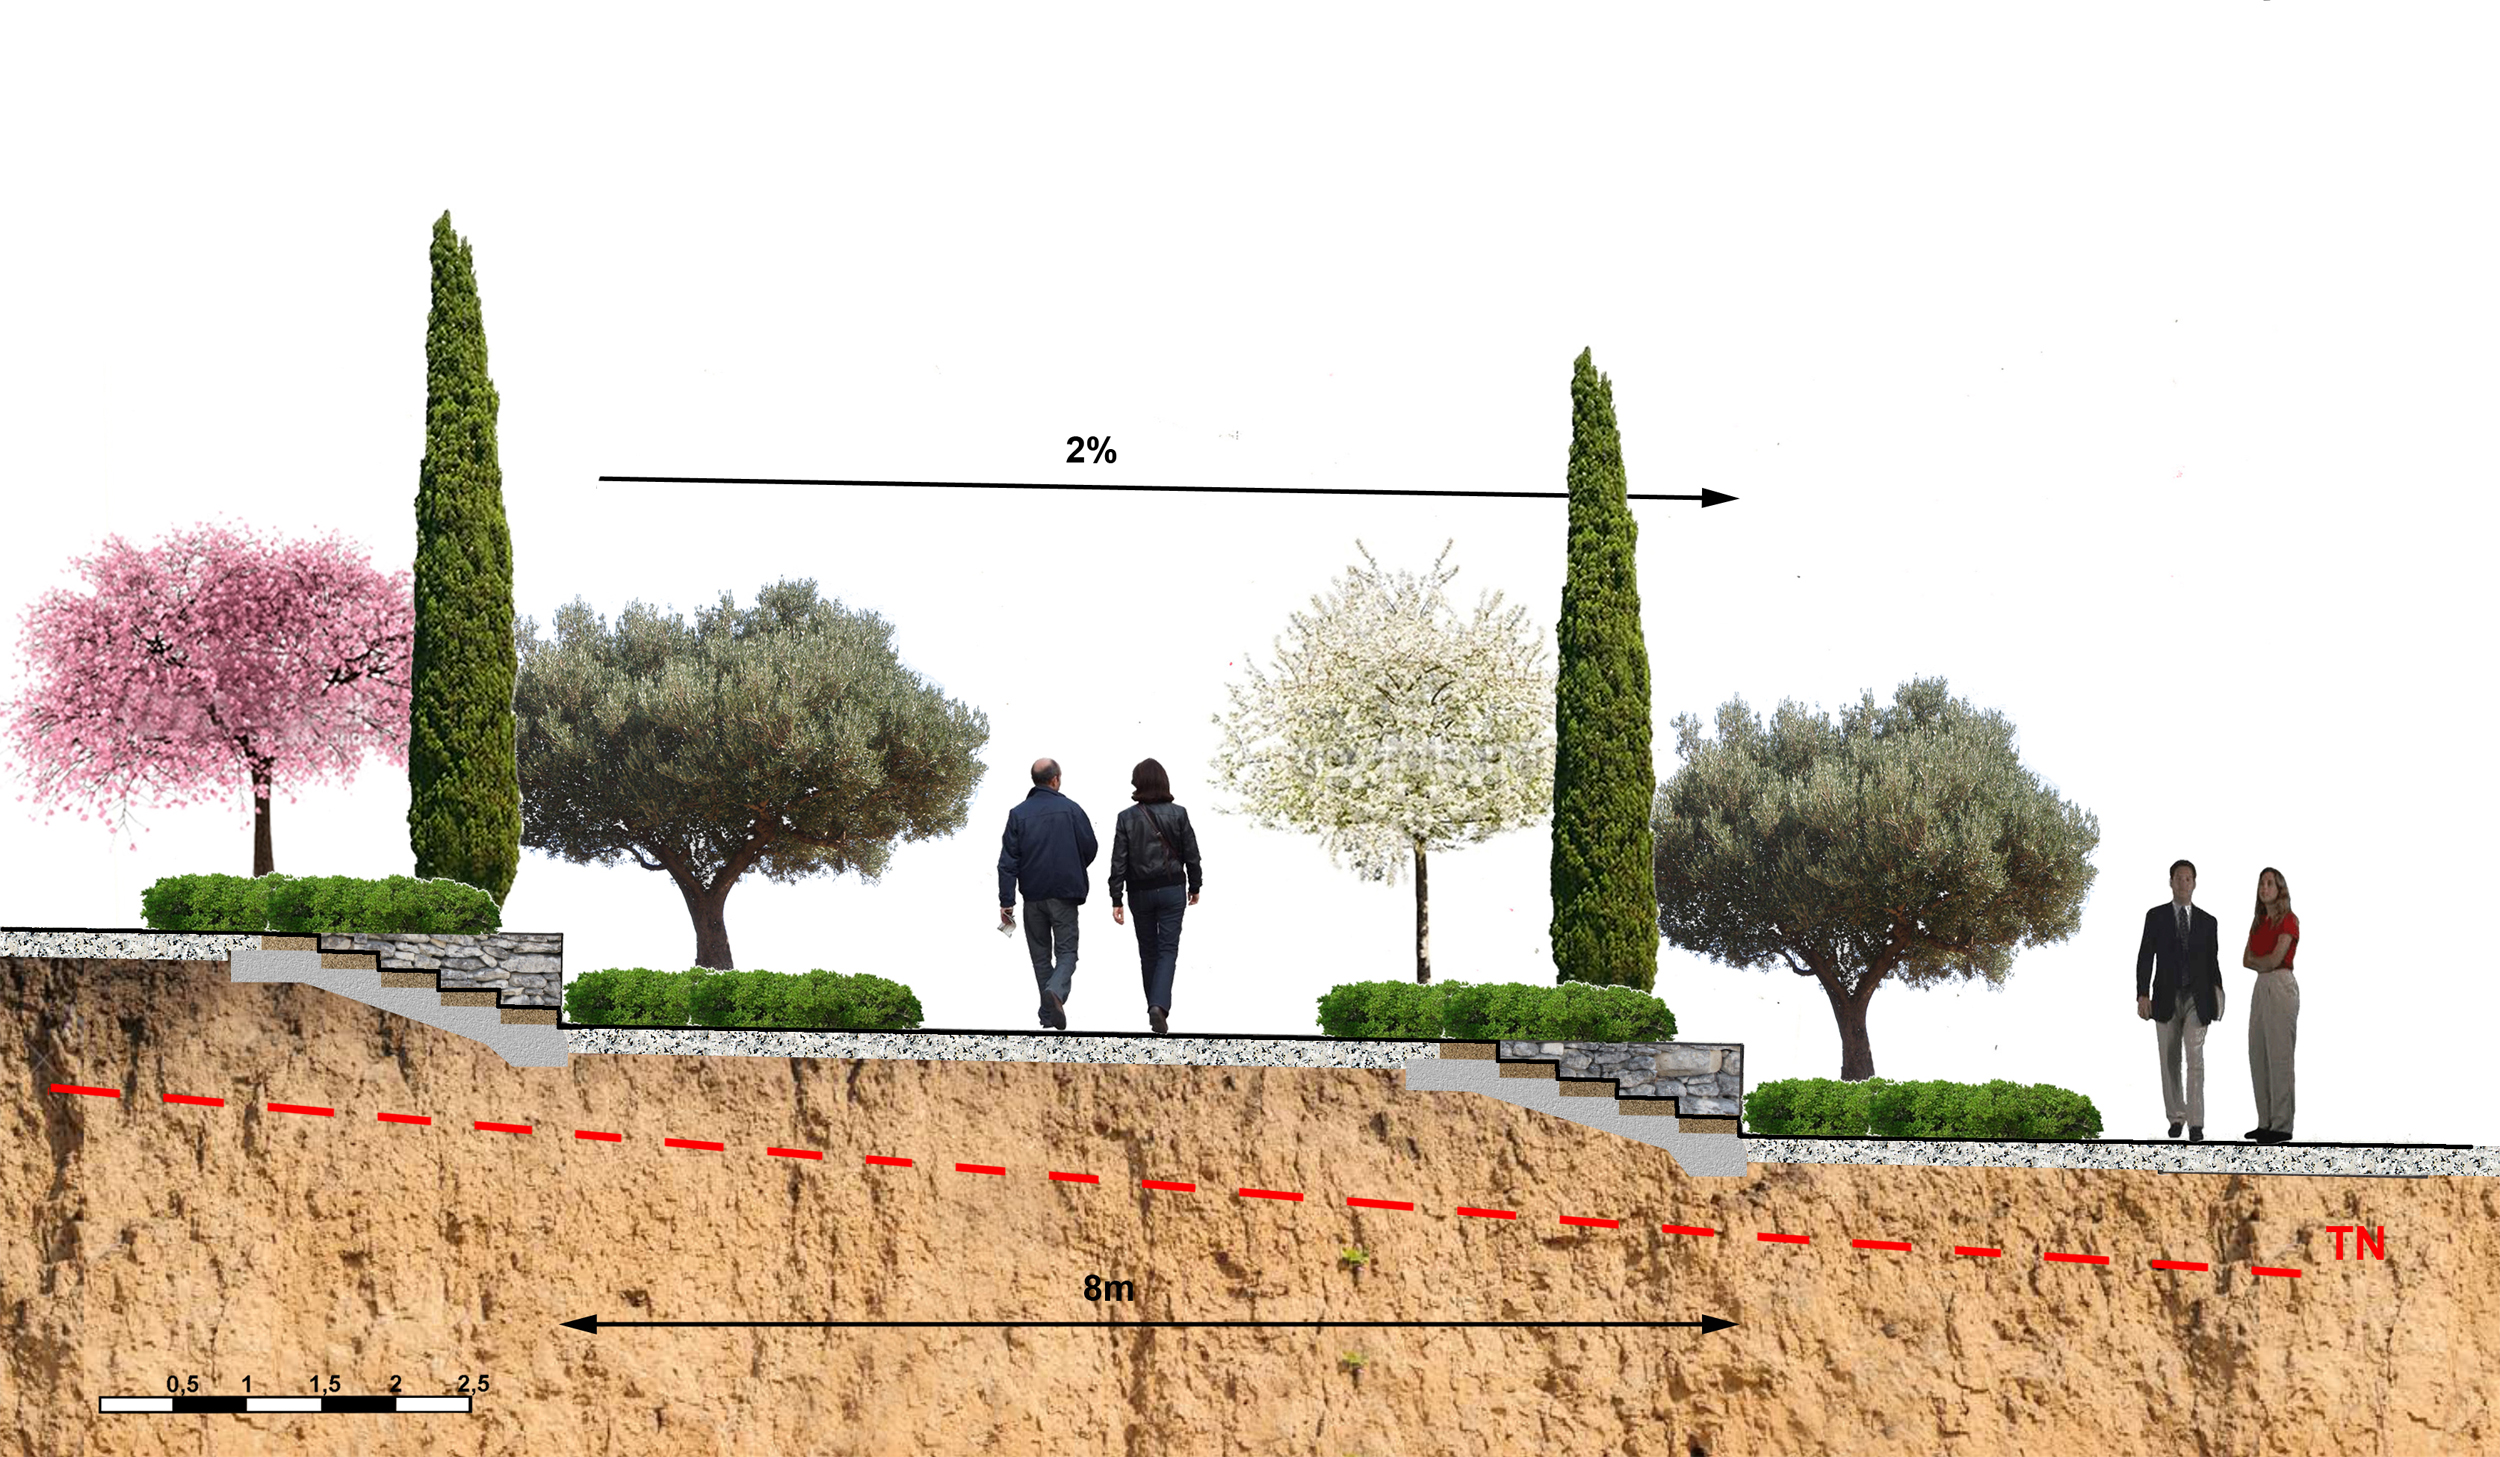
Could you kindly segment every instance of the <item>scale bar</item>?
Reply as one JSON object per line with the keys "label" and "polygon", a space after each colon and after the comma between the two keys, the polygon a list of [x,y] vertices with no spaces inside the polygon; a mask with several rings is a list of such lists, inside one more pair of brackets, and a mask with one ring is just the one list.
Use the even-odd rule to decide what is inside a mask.
{"label": "scale bar", "polygon": [[338,1394],[322,1396],[256,1396],[222,1395],[99,1397],[99,1414],[409,1413],[426,1412],[472,1412],[471,1397],[463,1395],[388,1395]]}

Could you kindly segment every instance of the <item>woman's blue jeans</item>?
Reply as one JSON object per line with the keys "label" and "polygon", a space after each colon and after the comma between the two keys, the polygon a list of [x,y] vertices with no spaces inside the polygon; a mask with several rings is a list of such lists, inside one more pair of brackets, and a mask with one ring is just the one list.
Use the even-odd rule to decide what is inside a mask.
{"label": "woman's blue jeans", "polygon": [[1147,1006],[1170,1010],[1179,941],[1187,900],[1186,882],[1163,887],[1129,890],[1129,909],[1139,945],[1142,978]]}

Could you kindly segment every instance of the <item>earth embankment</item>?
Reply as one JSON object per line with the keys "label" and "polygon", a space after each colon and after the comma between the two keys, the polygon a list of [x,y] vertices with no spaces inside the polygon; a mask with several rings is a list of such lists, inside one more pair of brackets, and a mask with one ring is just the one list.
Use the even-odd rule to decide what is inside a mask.
{"label": "earth embankment", "polygon": [[[1398,1071],[608,1056],[516,1070],[479,1045],[304,986],[230,984],[224,962],[0,961],[18,1077],[0,1169],[0,1398],[19,1453],[601,1453],[1614,1453],[2471,1452],[2500,1448],[2500,1204],[2491,1181],[1781,1165],[1738,1179],[1687,1179],[1665,1152],[1473,1094],[1407,1092]],[[302,1393],[317,1376],[348,1391],[484,1389],[469,1416],[99,1416],[98,1396],[155,1394],[194,1374],[202,1391]],[[1529,1328],[561,1328],[586,1314],[613,1321],[1533,1321]],[[2336,1224],[2384,1230],[2386,1259],[2335,1258]],[[1591,1328],[1570,1322],[1701,1319],[1736,1320],[1729,1330]]]}

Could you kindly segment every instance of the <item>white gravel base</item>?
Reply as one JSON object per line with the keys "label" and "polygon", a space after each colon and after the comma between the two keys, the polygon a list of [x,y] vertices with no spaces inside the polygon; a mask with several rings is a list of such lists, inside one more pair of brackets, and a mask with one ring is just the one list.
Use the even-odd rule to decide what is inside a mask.
{"label": "white gravel base", "polygon": [[2413,1149],[2358,1145],[2260,1145],[2244,1141],[2134,1143],[2088,1140],[2035,1143],[1794,1139],[1745,1136],[1746,1158],[1752,1163],[1869,1164],[1901,1166],[2102,1169],[2189,1173],[2397,1177],[2500,1176],[2500,1148],[2479,1146],[2468,1149]]}
{"label": "white gravel base", "polygon": [[105,932],[36,930],[0,932],[0,955],[44,958],[196,960],[224,959],[237,949],[261,949],[260,935],[226,934],[221,935],[144,932]]}

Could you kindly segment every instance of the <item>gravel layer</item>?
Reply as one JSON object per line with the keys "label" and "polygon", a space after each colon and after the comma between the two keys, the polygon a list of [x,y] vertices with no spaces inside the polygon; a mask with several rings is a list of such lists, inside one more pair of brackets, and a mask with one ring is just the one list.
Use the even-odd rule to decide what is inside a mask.
{"label": "gravel layer", "polygon": [[179,934],[148,932],[106,932],[43,930],[0,932],[0,955],[57,958],[200,960],[227,958],[235,949],[260,949],[261,937],[256,934]]}
{"label": "gravel layer", "polygon": [[[894,1059],[1009,1062],[1085,1062],[1160,1065],[1401,1068],[1408,1060],[1439,1057],[1438,1042],[1348,1042],[1125,1036],[761,1032],[637,1029],[566,1029],[567,1053]],[[2500,1147],[2418,1148],[2289,1144],[2265,1147],[2237,1141],[2150,1143],[2083,1141],[2044,1144],[1766,1138],[1743,1137],[1747,1161],[1766,1163],[2137,1169],[2182,1172],[2408,1177],[2500,1175]],[[0,932],[0,955],[58,958],[212,960],[259,946],[259,936],[36,930]]]}
{"label": "gravel layer", "polygon": [[1744,1136],[1746,1160],[1754,1163],[1871,1164],[1903,1166],[2104,1169],[2189,1173],[2398,1177],[2416,1178],[2443,1175],[2486,1177],[2500,1175],[2500,1147],[2410,1148],[2369,1145],[2262,1145],[2237,1140],[2200,1143],[2085,1140],[2032,1143],[1792,1139]]}

